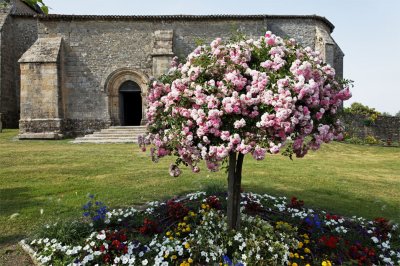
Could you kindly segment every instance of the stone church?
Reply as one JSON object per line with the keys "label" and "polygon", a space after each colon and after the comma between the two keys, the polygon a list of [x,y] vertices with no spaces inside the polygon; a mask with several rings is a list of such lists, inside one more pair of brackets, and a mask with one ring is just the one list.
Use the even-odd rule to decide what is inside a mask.
{"label": "stone church", "polygon": [[19,0],[0,0],[0,110],[3,127],[13,128],[20,127],[20,139],[57,139],[66,136],[79,136],[116,125],[123,126],[143,125],[149,78],[158,76],[167,70],[170,60],[175,56],[183,58],[195,48],[199,39],[207,43],[218,37],[227,39],[239,31],[251,37],[258,37],[268,30],[282,37],[292,37],[305,46],[309,46],[320,51],[325,61],[334,66],[340,78],[343,71],[343,53],[331,36],[334,26],[326,18],[314,15],[307,16],[273,15],[206,15],[202,16],[190,15],[146,16],[60,15],[53,14],[44,15]]}

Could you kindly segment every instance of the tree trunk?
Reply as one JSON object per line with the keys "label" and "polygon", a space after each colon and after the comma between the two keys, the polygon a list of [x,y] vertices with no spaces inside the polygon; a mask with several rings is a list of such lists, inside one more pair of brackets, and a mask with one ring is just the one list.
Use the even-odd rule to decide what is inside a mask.
{"label": "tree trunk", "polygon": [[240,152],[238,155],[234,152],[231,152],[229,156],[229,161],[228,184],[228,194],[227,211],[228,225],[230,229],[235,229],[235,230],[239,229],[240,225],[240,211],[241,191],[240,193],[241,188],[242,168],[244,155]]}

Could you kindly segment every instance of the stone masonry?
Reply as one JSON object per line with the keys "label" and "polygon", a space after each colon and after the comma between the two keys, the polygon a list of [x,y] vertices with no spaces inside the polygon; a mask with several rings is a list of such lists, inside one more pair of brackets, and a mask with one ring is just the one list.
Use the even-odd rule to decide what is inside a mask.
{"label": "stone masonry", "polygon": [[11,5],[0,10],[0,61],[0,113],[3,113],[3,122],[5,127],[14,127],[19,124],[21,138],[36,138],[55,139],[65,136],[82,135],[112,126],[129,125],[128,114],[131,102],[142,107],[136,110],[141,125],[145,124],[144,113],[149,80],[164,73],[173,57],[185,58],[196,46],[199,41],[208,43],[217,37],[229,40],[237,31],[256,38],[268,30],[284,38],[293,37],[303,45],[318,49],[326,61],[334,66],[340,77],[343,72],[343,53],[331,36],[334,27],[327,19],[317,16],[223,15],[195,16],[188,15],[170,16],[106,16],[42,15],[28,8],[23,10],[20,0],[13,0]]}
{"label": "stone masonry", "polygon": [[375,121],[368,121],[368,117],[362,115],[350,114],[344,114],[342,119],[346,128],[346,132],[355,137],[362,139],[364,139],[371,136],[383,142],[383,143],[394,142],[400,143],[400,117],[380,116],[379,115]]}

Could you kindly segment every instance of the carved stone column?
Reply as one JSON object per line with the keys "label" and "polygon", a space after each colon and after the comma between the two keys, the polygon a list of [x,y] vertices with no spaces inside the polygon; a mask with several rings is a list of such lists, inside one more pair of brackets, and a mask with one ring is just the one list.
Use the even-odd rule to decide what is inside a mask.
{"label": "carved stone column", "polygon": [[142,116],[141,125],[146,125],[148,121],[147,120],[147,116],[146,111],[148,103],[147,102],[147,93],[143,92],[141,93],[142,101]]}

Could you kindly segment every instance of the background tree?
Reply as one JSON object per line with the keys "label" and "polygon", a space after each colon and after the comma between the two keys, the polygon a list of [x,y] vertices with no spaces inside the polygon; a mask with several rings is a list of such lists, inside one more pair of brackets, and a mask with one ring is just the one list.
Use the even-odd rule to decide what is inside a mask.
{"label": "background tree", "polygon": [[281,152],[290,157],[294,154],[299,157],[303,157],[309,149],[317,150],[323,142],[342,138],[342,127],[335,114],[343,101],[351,97],[347,82],[342,83],[335,80],[335,70],[330,66],[323,63],[318,53],[309,48],[302,48],[292,39],[286,41],[268,32],[257,40],[240,40],[233,42],[223,43],[220,38],[215,40],[208,46],[204,45],[197,48],[189,55],[185,64],[178,64],[175,60],[168,74],[153,82],[149,92],[147,114],[149,134],[138,141],[144,150],[146,145],[152,143],[151,153],[154,161],[168,155],[177,156],[176,164],[170,166],[170,174],[177,177],[180,173],[179,164],[190,166],[193,172],[199,172],[199,161],[205,160],[207,168],[212,171],[218,171],[223,163],[228,163],[228,226],[233,229],[238,228],[240,223],[240,190],[244,155],[250,154],[257,160],[263,160],[267,153],[274,154]]}
{"label": "background tree", "polygon": [[48,14],[49,9],[48,5],[47,7],[44,2],[42,1],[44,0],[22,0],[33,8],[36,9],[38,7],[44,12],[42,13]]}
{"label": "background tree", "polygon": [[350,107],[346,108],[344,108],[344,111],[347,113],[363,115],[368,116],[377,116],[382,114],[374,109],[376,108],[371,108],[368,106],[358,102],[353,102]]}
{"label": "background tree", "polygon": [[382,112],[381,115],[384,116],[390,117],[393,115],[388,112]]}
{"label": "background tree", "polygon": [[396,117],[400,117],[400,111],[398,111],[395,115]]}

